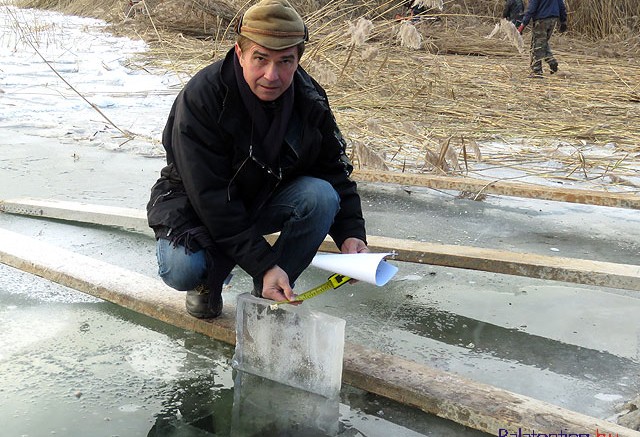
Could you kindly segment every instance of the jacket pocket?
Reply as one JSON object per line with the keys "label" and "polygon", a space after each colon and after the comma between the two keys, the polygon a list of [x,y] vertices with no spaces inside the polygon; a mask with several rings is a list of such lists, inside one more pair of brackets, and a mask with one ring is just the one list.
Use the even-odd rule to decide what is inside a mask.
{"label": "jacket pocket", "polygon": [[186,193],[183,188],[161,178],[153,187],[151,191],[151,196],[147,206],[147,213],[148,225],[156,231],[163,228],[167,228],[173,230],[183,229],[189,224],[196,225],[198,221]]}

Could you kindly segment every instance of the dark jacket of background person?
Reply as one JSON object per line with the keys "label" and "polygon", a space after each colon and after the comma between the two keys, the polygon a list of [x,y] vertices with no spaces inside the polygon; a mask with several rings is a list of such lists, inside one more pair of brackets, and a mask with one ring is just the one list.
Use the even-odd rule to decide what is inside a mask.
{"label": "dark jacket of background person", "polygon": [[206,67],[194,76],[176,98],[163,133],[163,144],[166,151],[167,164],[153,188],[147,208],[149,224],[156,232],[156,237],[168,239],[186,230],[204,224],[217,248],[253,277],[259,276],[277,263],[276,254],[268,243],[254,228],[254,217],[281,182],[304,174],[329,181],[341,198],[340,209],[329,232],[339,248],[347,237],[356,237],[366,242],[364,222],[355,183],[348,177],[353,168],[345,154],[345,144],[329,106],[326,94],[319,84],[299,67],[294,76],[294,108],[278,163],[268,166],[264,152],[253,145],[262,141],[253,134],[251,118],[239,94],[234,71],[232,49],[223,60]]}
{"label": "dark jacket of background person", "polygon": [[561,23],[565,23],[567,20],[567,14],[564,0],[529,0],[528,6],[523,19],[523,23],[526,27],[533,18],[534,21],[546,18],[554,17],[558,17]]}
{"label": "dark jacket of background person", "polygon": [[522,21],[524,13],[524,7],[523,0],[507,0],[504,8],[502,17],[509,20],[518,26]]}

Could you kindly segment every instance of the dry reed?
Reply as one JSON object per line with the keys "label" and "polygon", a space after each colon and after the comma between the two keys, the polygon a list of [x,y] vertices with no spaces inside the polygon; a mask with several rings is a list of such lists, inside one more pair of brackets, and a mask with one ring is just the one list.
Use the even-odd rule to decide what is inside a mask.
{"label": "dry reed", "polygon": [[[534,176],[564,181],[588,181],[614,189],[638,185],[640,153],[640,76],[639,45],[607,41],[606,48],[593,41],[575,38],[575,34],[554,35],[552,44],[560,64],[560,72],[543,80],[528,80],[528,52],[520,53],[509,38],[483,38],[491,32],[501,1],[481,2],[494,15],[485,19],[467,16],[468,7],[448,2],[438,20],[427,20],[411,25],[420,39],[420,48],[402,43],[399,23],[391,17],[403,10],[401,2],[357,3],[337,0],[313,8],[310,2],[305,18],[311,31],[311,40],[302,63],[327,89],[337,119],[351,147],[351,153],[356,165],[410,172],[434,172],[493,177],[499,169],[518,178]],[[150,15],[126,21],[122,12],[114,31],[138,34],[151,43],[152,48],[147,57],[136,60],[140,67],[166,68],[167,57],[183,73],[190,75],[206,64],[221,57],[232,44],[231,20],[221,19],[217,27],[196,38],[167,31],[160,25],[156,31],[149,27],[156,9],[150,8]],[[460,14],[450,14],[453,5]],[[243,3],[235,5],[239,10],[247,5]],[[529,35],[525,33],[524,44],[528,43]]]}
{"label": "dry reed", "polygon": [[405,21],[400,24],[398,32],[398,38],[401,47],[406,47],[412,49],[420,49],[422,45],[422,37],[416,28],[410,21]]}

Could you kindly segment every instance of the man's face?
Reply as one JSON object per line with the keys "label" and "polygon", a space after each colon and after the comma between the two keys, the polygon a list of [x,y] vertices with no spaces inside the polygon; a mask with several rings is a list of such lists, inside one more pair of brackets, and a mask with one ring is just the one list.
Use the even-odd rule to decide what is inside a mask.
{"label": "man's face", "polygon": [[236,42],[235,50],[243,70],[243,75],[245,80],[254,94],[262,101],[273,101],[283,94],[291,84],[295,72],[298,66],[298,50],[296,46],[281,50],[276,50],[268,49],[257,44],[252,44],[243,52]]}

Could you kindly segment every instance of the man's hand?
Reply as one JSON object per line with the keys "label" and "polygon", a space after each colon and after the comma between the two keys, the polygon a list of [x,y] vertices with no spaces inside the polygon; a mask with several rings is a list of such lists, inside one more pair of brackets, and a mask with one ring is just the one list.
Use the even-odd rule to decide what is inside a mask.
{"label": "man's hand", "polygon": [[567,22],[561,22],[559,26],[559,32],[561,33],[565,33],[567,30]]}
{"label": "man's hand", "polygon": [[341,253],[344,254],[369,253],[369,250],[364,241],[354,237],[349,237],[342,243],[341,248]]}
{"label": "man's hand", "polygon": [[293,291],[290,285],[288,276],[286,272],[277,265],[265,272],[263,279],[262,298],[269,299],[276,301],[286,301],[284,300],[292,301],[296,300],[296,296]]}
{"label": "man's hand", "polygon": [[517,29],[520,34],[522,34],[523,30],[524,30],[525,26],[526,25],[522,24],[517,28],[519,29]]}
{"label": "man's hand", "polygon": [[[350,237],[345,240],[341,246],[341,254],[349,254],[366,253],[370,252],[364,241],[354,237]],[[348,284],[354,284],[359,281],[355,279],[351,279]]]}

